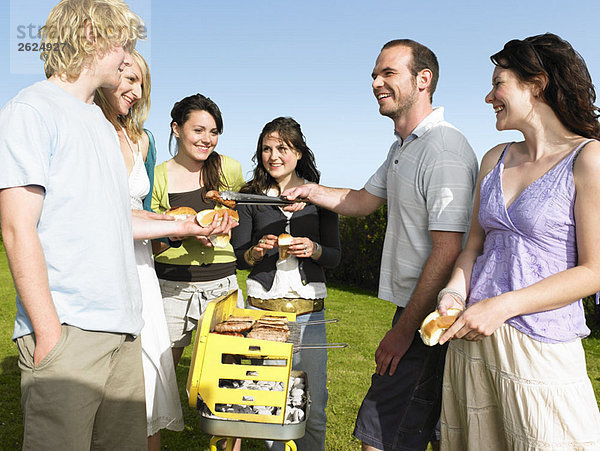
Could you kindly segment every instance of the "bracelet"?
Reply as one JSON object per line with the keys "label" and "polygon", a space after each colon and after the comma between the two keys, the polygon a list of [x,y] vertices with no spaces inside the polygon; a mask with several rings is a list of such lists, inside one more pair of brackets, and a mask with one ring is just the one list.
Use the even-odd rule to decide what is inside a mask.
{"label": "bracelet", "polygon": [[466,305],[465,298],[458,290],[452,288],[446,287],[441,290],[438,294],[437,299],[438,305],[441,300],[443,296],[447,294],[454,298],[454,300],[455,300],[462,304],[463,308]]}
{"label": "bracelet", "polygon": [[319,243],[315,242],[313,242],[314,244],[314,249],[313,253],[311,257],[314,260],[318,260],[322,254],[322,247]]}
{"label": "bracelet", "polygon": [[259,260],[257,260],[253,257],[252,252],[254,246],[252,246],[245,252],[244,256],[248,264],[250,264],[250,266],[254,266],[257,262]]}
{"label": "bracelet", "polygon": [[247,262],[252,266],[253,266],[257,263],[262,260],[262,258],[256,259],[258,258],[253,257],[252,252],[255,246],[251,246],[245,253],[244,256]]}

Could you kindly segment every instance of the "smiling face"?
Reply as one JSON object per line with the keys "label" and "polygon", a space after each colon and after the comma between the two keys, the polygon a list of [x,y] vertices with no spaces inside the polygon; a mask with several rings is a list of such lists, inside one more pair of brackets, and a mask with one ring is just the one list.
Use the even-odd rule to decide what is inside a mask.
{"label": "smiling face", "polygon": [[531,115],[535,100],[533,85],[522,83],[513,71],[497,66],[493,72],[492,81],[492,90],[485,96],[485,102],[491,104],[496,115],[496,126],[497,130],[521,129],[523,125]]}
{"label": "smiling face", "polygon": [[373,82],[372,84],[373,92],[378,101],[380,114],[387,116],[393,119],[403,116],[410,110],[417,100],[417,92],[416,78],[411,74],[410,66],[413,58],[411,48],[404,46],[396,46],[382,50],[378,57],[372,74]]}
{"label": "smiling face", "polygon": [[128,114],[131,108],[142,96],[142,73],[138,64],[131,58],[126,58],[121,68],[121,81],[119,85],[116,89],[111,89],[103,88],[103,92],[112,111],[119,115],[124,116]]}
{"label": "smiling face", "polygon": [[219,134],[216,122],[212,115],[206,111],[202,110],[194,110],[189,115],[187,119],[182,126],[174,122],[172,126],[173,134],[177,137],[178,151],[177,155],[183,156],[197,162],[205,161],[214,150],[218,142],[218,138]]}
{"label": "smiling face", "polygon": [[265,136],[262,141],[262,152],[261,157],[263,165],[267,171],[280,185],[294,175],[297,164],[302,157],[301,153],[281,139],[278,132],[274,132]]}

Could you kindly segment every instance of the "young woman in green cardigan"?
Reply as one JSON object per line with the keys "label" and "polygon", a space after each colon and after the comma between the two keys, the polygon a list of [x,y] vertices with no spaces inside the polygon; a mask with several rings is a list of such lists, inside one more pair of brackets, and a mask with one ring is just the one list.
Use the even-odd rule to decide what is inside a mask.
{"label": "young woman in green cardigan", "polygon": [[[152,208],[156,213],[162,213],[172,207],[190,207],[197,211],[215,208],[214,202],[205,199],[204,194],[211,190],[239,190],[244,183],[240,162],[215,151],[223,126],[221,113],[217,105],[210,99],[199,93],[185,98],[175,104],[171,112],[171,132],[169,144],[174,157],[155,168]],[[180,246],[170,246],[160,243],[160,249],[155,249],[155,268],[159,279],[170,336],[174,362],[178,363],[185,347],[191,343],[192,331],[196,328],[207,303],[231,290],[238,288],[236,276],[236,258],[231,244],[223,248],[214,247],[206,237],[184,239]],[[239,305],[243,303],[240,292]]]}

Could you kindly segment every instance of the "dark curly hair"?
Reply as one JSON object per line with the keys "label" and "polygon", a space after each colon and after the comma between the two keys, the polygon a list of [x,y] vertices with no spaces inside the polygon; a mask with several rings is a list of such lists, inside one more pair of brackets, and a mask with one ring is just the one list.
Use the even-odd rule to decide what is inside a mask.
{"label": "dark curly hair", "polygon": [[532,36],[522,40],[515,39],[506,43],[503,49],[490,57],[491,61],[497,66],[512,70],[521,82],[534,84],[540,87],[541,95],[545,102],[549,105],[566,128],[579,135],[589,138],[600,139],[600,125],[598,121],[600,109],[594,105],[596,95],[593,83],[585,62],[579,53],[574,50],[571,44],[551,32],[546,34]]}
{"label": "dark curly hair", "polygon": [[313,153],[308,146],[299,124],[292,117],[278,117],[265,125],[259,136],[258,140],[256,153],[253,155],[252,160],[256,165],[253,173],[253,178],[242,187],[241,192],[263,194],[271,188],[279,188],[276,180],[268,173],[263,164],[262,158],[263,146],[263,139],[267,136],[276,132],[283,141],[289,146],[301,153],[301,157],[298,161],[295,171],[298,176],[310,182],[318,183],[320,179],[320,173],[316,167],[315,158]]}
{"label": "dark curly hair", "polygon": [[[171,130],[169,140],[169,150],[172,155],[176,155],[177,151],[177,145],[173,149],[172,142],[175,137],[172,129],[173,123],[182,128],[192,112],[197,111],[205,111],[211,115],[215,121],[218,133],[222,135],[223,129],[223,121],[219,107],[209,98],[199,93],[184,98],[175,103],[171,111]],[[201,170],[201,178],[205,191],[216,190],[221,190],[221,188],[228,188],[228,186],[224,185],[221,164],[221,158],[217,152],[213,151],[206,160]]]}

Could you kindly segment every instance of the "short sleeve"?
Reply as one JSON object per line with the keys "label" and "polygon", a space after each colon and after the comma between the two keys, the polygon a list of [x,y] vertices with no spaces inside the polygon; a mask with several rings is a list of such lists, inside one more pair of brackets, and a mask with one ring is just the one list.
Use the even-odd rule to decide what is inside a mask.
{"label": "short sleeve", "polygon": [[32,185],[37,185],[47,189],[51,157],[56,146],[49,131],[47,123],[37,110],[27,104],[12,101],[0,111],[0,168],[0,189]]}
{"label": "short sleeve", "polygon": [[392,145],[388,153],[388,155],[385,161],[369,179],[364,187],[366,191],[375,196],[380,198],[387,199],[387,175],[390,163],[394,153],[395,145]]}
{"label": "short sleeve", "polygon": [[423,190],[425,194],[429,221],[429,230],[463,232],[468,232],[473,203],[474,188],[476,181],[477,168],[473,166],[474,162],[470,160],[467,161],[457,153],[450,151],[442,151],[426,167],[423,179],[424,185]]}

